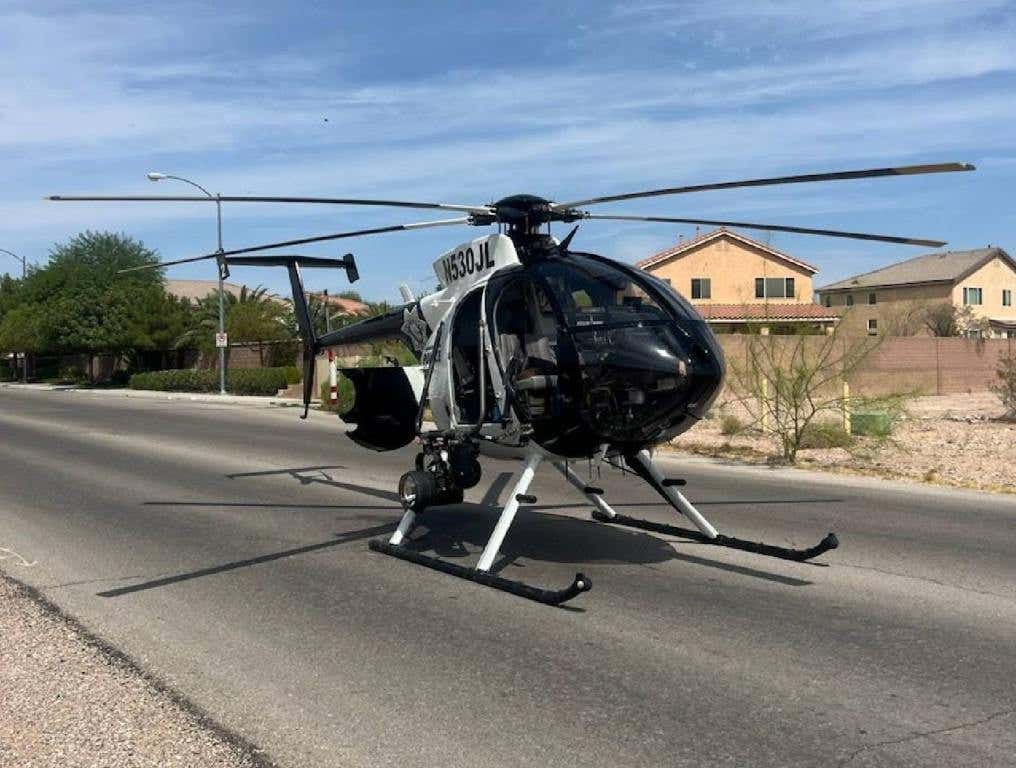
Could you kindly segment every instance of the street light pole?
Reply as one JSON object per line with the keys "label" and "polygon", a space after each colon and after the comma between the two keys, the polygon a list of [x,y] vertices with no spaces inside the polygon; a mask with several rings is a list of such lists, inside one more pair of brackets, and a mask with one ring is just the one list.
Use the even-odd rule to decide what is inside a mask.
{"label": "street light pole", "polygon": [[[25,257],[22,257],[8,250],[0,248],[0,251],[11,256],[22,263],[22,280],[26,279],[27,271],[27,261]],[[22,353],[22,379],[23,383],[27,383],[28,357],[27,351]],[[15,365],[15,376],[16,374],[16,363]]]}
{"label": "street light pole", "polygon": [[27,262],[26,258],[20,256],[12,252],[5,249],[0,248],[0,252],[7,254],[11,256],[20,262],[22,266],[22,279],[26,278],[27,270]]}
{"label": "street light pole", "polygon": [[[168,179],[176,180],[190,185],[198,189],[216,203],[217,225],[217,253],[223,253],[222,232],[221,198],[219,194],[213,195],[202,186],[188,179],[174,175],[155,172],[149,172],[146,177],[153,182]],[[219,335],[225,334],[224,280],[223,264],[220,260],[218,264],[218,298],[219,302],[218,323]],[[225,347],[218,347],[220,395],[226,395]]]}

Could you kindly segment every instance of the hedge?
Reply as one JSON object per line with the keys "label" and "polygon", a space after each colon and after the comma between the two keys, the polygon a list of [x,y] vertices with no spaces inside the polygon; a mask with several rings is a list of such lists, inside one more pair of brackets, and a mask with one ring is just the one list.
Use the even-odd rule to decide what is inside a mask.
{"label": "hedge", "polygon": [[[129,380],[128,387],[134,389],[179,392],[217,392],[219,388],[219,375],[217,370],[175,369],[134,374]],[[279,390],[287,387],[293,376],[292,367],[280,367],[276,368],[242,369],[231,370],[227,373],[226,386],[228,392],[237,395],[276,395]]]}

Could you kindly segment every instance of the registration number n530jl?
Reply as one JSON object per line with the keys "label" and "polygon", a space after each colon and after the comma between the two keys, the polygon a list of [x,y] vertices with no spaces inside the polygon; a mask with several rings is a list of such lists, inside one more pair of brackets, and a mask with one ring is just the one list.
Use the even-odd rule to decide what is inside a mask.
{"label": "registration number n530jl", "polygon": [[494,266],[494,259],[490,252],[489,242],[480,242],[474,247],[470,246],[444,257],[441,261],[446,285],[465,277],[487,270]]}

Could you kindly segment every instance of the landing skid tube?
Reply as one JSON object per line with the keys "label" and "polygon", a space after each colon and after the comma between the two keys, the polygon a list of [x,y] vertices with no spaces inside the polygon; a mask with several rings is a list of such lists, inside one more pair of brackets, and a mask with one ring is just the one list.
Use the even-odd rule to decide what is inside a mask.
{"label": "landing skid tube", "polygon": [[806,549],[794,549],[717,534],[715,538],[710,538],[699,531],[618,514],[612,518],[595,509],[591,514],[594,519],[602,522],[691,539],[718,546],[741,550],[761,555],[800,562],[808,561],[830,550],[837,548],[839,543],[835,533],[828,533],[817,545]]}
{"label": "landing skid tube", "polygon": [[564,463],[554,464],[568,481],[585,495],[596,506],[591,516],[597,521],[696,540],[716,546],[731,548],[771,557],[801,562],[807,561],[838,547],[839,543],[835,533],[830,533],[815,546],[805,549],[789,548],[741,539],[720,534],[674,486],[682,483],[667,480],[653,462],[648,451],[644,450],[626,457],[628,463],[637,474],[645,480],[669,503],[696,526],[697,530],[631,517],[618,513],[610,507],[602,497],[600,489],[585,485],[575,472]]}
{"label": "landing skid tube", "polygon": [[397,529],[388,542],[376,539],[369,542],[370,550],[398,558],[521,597],[548,605],[561,605],[593,587],[591,579],[581,573],[576,574],[571,585],[561,590],[549,590],[499,576],[490,570],[522,501],[532,503],[526,493],[542,457],[535,453],[527,457],[518,479],[475,568],[469,567],[418,552],[405,546],[403,542],[415,523],[416,513],[407,508]]}
{"label": "landing skid tube", "polygon": [[564,589],[556,590],[541,588],[518,581],[511,580],[489,572],[465,566],[436,557],[420,553],[401,545],[393,545],[388,542],[376,539],[369,542],[370,550],[398,558],[521,597],[541,603],[554,606],[560,605],[591,589],[592,585],[591,579],[580,573],[576,574],[572,584]]}

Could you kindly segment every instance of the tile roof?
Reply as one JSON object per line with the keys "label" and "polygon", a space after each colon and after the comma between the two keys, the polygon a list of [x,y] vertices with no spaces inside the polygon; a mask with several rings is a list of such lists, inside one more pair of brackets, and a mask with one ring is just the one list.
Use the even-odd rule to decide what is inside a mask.
{"label": "tile roof", "polygon": [[[346,315],[358,315],[367,313],[370,309],[366,303],[351,298],[328,295],[328,305]],[[319,299],[323,299],[325,294],[317,292],[310,292],[309,294]]]}
{"label": "tile roof", "polygon": [[817,289],[823,291],[847,290],[851,289],[939,282],[955,282],[997,257],[1004,258],[1016,271],[1016,262],[1002,249],[997,246],[973,250],[937,252],[920,256],[869,272],[856,275]]}
{"label": "tile roof", "polygon": [[636,267],[646,269],[674,257],[708,241],[724,236],[732,238],[750,246],[760,249],[770,255],[811,272],[813,274],[818,272],[818,268],[810,264],[747,236],[724,227],[719,228],[696,236],[635,263]]}
{"label": "tile roof", "polygon": [[838,316],[834,311],[816,304],[808,303],[759,303],[755,304],[694,304],[695,309],[708,321],[788,320],[816,321],[823,320],[838,320]]}

